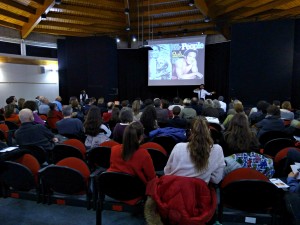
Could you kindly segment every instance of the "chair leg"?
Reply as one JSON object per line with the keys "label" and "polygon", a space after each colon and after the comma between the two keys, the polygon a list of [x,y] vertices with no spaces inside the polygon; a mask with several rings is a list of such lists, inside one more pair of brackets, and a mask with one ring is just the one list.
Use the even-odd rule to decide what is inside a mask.
{"label": "chair leg", "polygon": [[96,213],[96,225],[102,225],[102,201],[100,197],[97,202]]}

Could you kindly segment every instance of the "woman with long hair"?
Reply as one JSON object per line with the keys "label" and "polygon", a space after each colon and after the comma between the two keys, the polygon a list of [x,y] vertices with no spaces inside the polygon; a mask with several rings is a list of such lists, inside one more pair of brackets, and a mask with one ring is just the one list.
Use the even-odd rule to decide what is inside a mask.
{"label": "woman with long hair", "polygon": [[227,156],[235,153],[248,152],[258,152],[259,150],[259,143],[255,133],[250,129],[249,123],[247,118],[245,114],[240,113],[236,113],[232,118],[229,124],[229,126],[227,130],[224,134],[224,139],[225,143],[223,146],[224,155]]}
{"label": "woman with long hair", "polygon": [[140,119],[140,121],[143,125],[145,129],[145,135],[148,136],[151,131],[156,129],[158,128],[157,117],[156,111],[153,105],[149,105],[145,107]]}
{"label": "woman with long hair", "polygon": [[86,119],[83,125],[84,127],[85,134],[87,135],[85,142],[85,147],[90,148],[98,146],[103,142],[109,140],[111,133],[110,129],[106,126],[103,123],[101,115],[101,110],[96,106],[91,106],[91,107],[88,112]]}
{"label": "woman with long hair", "polygon": [[123,144],[121,145],[112,146],[110,162],[110,167],[107,171],[122,172],[138,176],[145,184],[149,181],[156,177],[155,171],[152,160],[150,155],[146,149],[140,148],[140,145],[143,141],[144,130],[143,125],[139,122],[131,122],[125,129],[123,136]]}
{"label": "woman with long hair", "polygon": [[140,105],[140,100],[136,100],[134,101],[133,101],[132,105],[133,117],[133,121],[139,121],[141,117],[142,113],[141,111],[140,113],[141,103]]}
{"label": "woman with long hair", "polygon": [[182,176],[199,178],[203,180],[207,183],[211,182],[217,184],[222,180],[223,176],[223,172],[225,165],[224,157],[222,147],[217,144],[213,144],[213,141],[211,137],[207,121],[201,117],[196,117],[192,123],[191,133],[189,138],[189,142],[185,143],[179,143],[175,145],[171,153],[166,166],[165,165],[164,171],[166,175],[175,175]]}
{"label": "woman with long hair", "polygon": [[63,117],[62,112],[58,111],[57,105],[54,103],[49,103],[49,107],[50,109],[47,115],[47,123],[50,128],[54,130],[51,131],[55,131],[56,127],[56,122],[57,122],[63,119]]}

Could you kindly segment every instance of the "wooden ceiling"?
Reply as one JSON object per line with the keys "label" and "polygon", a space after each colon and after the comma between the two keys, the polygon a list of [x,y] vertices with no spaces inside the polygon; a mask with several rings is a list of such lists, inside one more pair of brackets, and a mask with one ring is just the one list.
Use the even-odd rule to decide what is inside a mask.
{"label": "wooden ceiling", "polygon": [[[98,36],[107,35],[112,37],[116,36],[130,38],[135,35],[138,40],[152,39],[164,37],[191,36],[203,34],[211,35],[214,34],[223,34],[226,38],[230,38],[230,26],[235,23],[297,18],[300,14],[300,0],[196,0],[192,1],[188,0],[59,0],[0,0],[0,26],[16,29],[20,32],[20,38],[26,39],[31,32],[50,34],[60,36]],[[128,14],[125,13],[125,9],[128,9]]]}

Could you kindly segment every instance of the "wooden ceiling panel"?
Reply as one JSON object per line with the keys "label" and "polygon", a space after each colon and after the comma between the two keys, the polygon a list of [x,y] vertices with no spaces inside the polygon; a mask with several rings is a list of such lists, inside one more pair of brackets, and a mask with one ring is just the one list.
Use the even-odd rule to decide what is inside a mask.
{"label": "wooden ceiling panel", "polygon": [[[151,30],[151,36],[158,38],[163,34],[167,36],[190,35],[198,35],[203,32],[210,34],[215,34],[221,31],[230,29],[231,24],[244,22],[294,18],[300,17],[300,0],[194,0],[194,5],[190,5],[190,0],[61,0],[61,4],[55,4],[55,0],[0,0],[0,26],[8,27],[14,29],[20,30],[20,37],[25,38],[32,32],[41,33],[45,33],[62,36],[81,36],[108,35],[115,36],[116,34],[127,37],[131,34],[136,34],[143,29],[147,33]],[[129,15],[124,14],[125,7],[129,7]],[[45,13],[47,18],[41,19],[41,15]],[[124,30],[130,25],[130,32]],[[208,24],[206,18],[210,21]]]}

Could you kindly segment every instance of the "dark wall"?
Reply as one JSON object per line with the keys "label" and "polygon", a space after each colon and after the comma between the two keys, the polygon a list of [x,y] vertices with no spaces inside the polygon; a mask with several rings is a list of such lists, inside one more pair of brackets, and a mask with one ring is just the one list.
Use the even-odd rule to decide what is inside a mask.
{"label": "dark wall", "polygon": [[295,23],[295,34],[294,53],[294,60],[293,69],[292,88],[292,106],[295,108],[299,109],[300,107],[300,62],[300,20],[296,20]]}
{"label": "dark wall", "polygon": [[75,96],[79,97],[81,90],[85,89],[89,96],[98,98],[98,97],[103,96],[109,100],[113,98],[117,91],[118,84],[117,75],[117,47],[114,39],[107,37],[89,37],[85,38],[75,37],[69,37],[64,40],[58,40],[58,51],[59,73],[59,91],[65,102],[67,102],[70,96]]}
{"label": "dark wall", "polygon": [[241,100],[245,104],[255,104],[258,100],[263,99],[270,101],[276,99],[281,100],[291,100],[292,88],[293,66],[294,42],[294,28],[295,24],[294,20],[287,20],[283,21],[276,21],[255,23],[239,24],[232,26],[232,32],[231,49],[230,72],[229,84],[231,97],[236,97]]}

